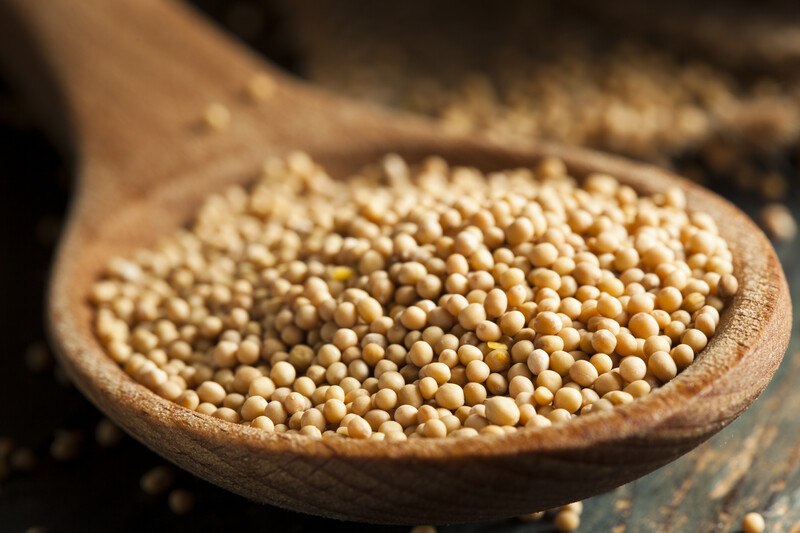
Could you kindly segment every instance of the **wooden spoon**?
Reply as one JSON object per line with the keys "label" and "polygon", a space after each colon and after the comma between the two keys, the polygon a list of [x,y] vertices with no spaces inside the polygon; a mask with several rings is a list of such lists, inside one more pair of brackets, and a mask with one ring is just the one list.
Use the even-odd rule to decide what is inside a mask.
{"label": "wooden spoon", "polygon": [[[763,390],[778,366],[788,342],[792,312],[784,275],[767,238],[744,214],[724,200],[694,184],[657,169],[585,150],[543,144],[511,149],[480,140],[445,135],[426,122],[334,97],[281,74],[177,3],[153,0],[4,0],[0,6],[3,63],[44,113],[54,133],[75,160],[76,191],[52,276],[49,299],[49,326],[60,360],[79,388],[103,411],[144,444],[185,469],[248,498],[322,516],[382,523],[433,523],[470,521],[524,514],[588,497],[642,476],[689,451],[736,418]],[[679,184],[688,194],[689,206],[712,214],[731,246],[741,290],[724,313],[717,333],[699,359],[672,382],[630,405],[547,429],[521,431],[504,437],[383,443],[342,439],[315,441],[272,434],[208,417],[167,402],[129,378],[103,351],[92,333],[88,289],[111,256],[130,252],[187,223],[203,197],[230,183],[252,180],[264,155],[302,148],[338,174],[353,170],[387,152],[397,152],[414,161],[430,153],[487,170],[533,164],[545,154],[562,158],[576,177],[595,171],[610,173],[646,194]],[[256,105],[242,96],[247,81],[258,72],[269,72],[278,83],[275,96]],[[227,132],[211,132],[202,126],[202,113],[212,100],[229,106],[233,118]]]}

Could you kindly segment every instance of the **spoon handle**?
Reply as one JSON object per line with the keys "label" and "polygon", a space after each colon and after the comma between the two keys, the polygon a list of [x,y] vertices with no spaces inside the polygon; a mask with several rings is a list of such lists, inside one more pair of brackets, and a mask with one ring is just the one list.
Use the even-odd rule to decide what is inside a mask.
{"label": "spoon handle", "polygon": [[[282,130],[266,119],[277,109],[285,116],[298,106],[292,86],[300,85],[227,36],[182,2],[159,0],[0,0],[0,64],[40,116],[42,123],[72,163],[78,193],[73,198],[73,213],[81,213],[80,221],[89,227],[105,224],[108,216],[132,201],[142,201],[163,185],[183,178],[193,183],[198,175],[233,174],[244,168],[255,169],[266,152],[282,150]],[[258,109],[243,96],[245,84],[258,72],[268,72],[278,87],[270,101]],[[232,110],[231,128],[224,135],[203,126],[204,112],[212,102],[222,102]],[[178,191],[172,204],[188,205],[191,195]],[[292,128],[290,120],[278,122]]]}
{"label": "spoon handle", "polygon": [[80,147],[80,152],[121,155],[136,147],[136,158],[146,146],[159,146],[179,128],[186,128],[187,110],[196,118],[209,102],[222,98],[228,80],[244,80],[256,69],[270,68],[212,26],[201,21],[201,16],[178,2],[155,0],[49,0],[45,1],[1,0],[0,5],[0,60],[27,96],[34,99],[37,108],[45,111],[46,124],[65,148]]}

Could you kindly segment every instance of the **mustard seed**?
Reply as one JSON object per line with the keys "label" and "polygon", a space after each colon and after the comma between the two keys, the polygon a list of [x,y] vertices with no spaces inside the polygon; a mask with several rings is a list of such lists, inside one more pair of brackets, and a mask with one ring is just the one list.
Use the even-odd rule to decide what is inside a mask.
{"label": "mustard seed", "polygon": [[761,533],[765,530],[766,526],[765,520],[761,514],[754,512],[750,512],[743,517],[741,526],[743,533]]}
{"label": "mustard seed", "polygon": [[58,430],[50,447],[50,453],[52,457],[58,461],[69,461],[74,459],[79,455],[82,438],[81,432],[73,431]]}
{"label": "mustard seed", "polygon": [[251,77],[246,86],[246,91],[248,96],[252,101],[257,103],[267,100],[273,96],[277,89],[277,84],[272,77],[265,73],[257,73]]}
{"label": "mustard seed", "polygon": [[173,513],[177,515],[185,515],[191,512],[194,506],[194,495],[189,491],[185,489],[176,489],[171,491],[168,497],[168,506]]}
{"label": "mustard seed", "polygon": [[797,234],[797,224],[790,210],[785,206],[781,204],[770,204],[763,209],[761,215],[762,225],[769,236],[779,241],[789,241],[794,239]]}
{"label": "mustard seed", "polygon": [[165,493],[173,484],[175,475],[173,469],[167,466],[160,466],[152,469],[145,473],[140,480],[140,486],[143,492],[151,496],[157,496]]}
{"label": "mustard seed", "polygon": [[645,197],[605,175],[592,175],[580,186],[560,161],[550,158],[535,172],[516,170],[495,173],[485,179],[479,172],[427,162],[415,168],[390,155],[381,163],[386,179],[367,169],[345,184],[333,179],[307,155],[298,152],[264,162],[261,180],[248,191],[236,187],[208,199],[191,229],[166,240],[144,260],[114,259],[87,297],[96,310],[95,330],[106,351],[131,377],[165,398],[193,411],[270,433],[286,433],[313,439],[339,437],[388,441],[505,434],[520,427],[539,428],[628,403],[670,380],[687,367],[715,334],[726,299],[738,291],[731,254],[710,217],[685,211],[685,200],[679,190]]}
{"label": "mustard seed", "polygon": [[557,513],[554,519],[554,524],[557,530],[561,532],[571,532],[577,530],[580,525],[580,514],[572,510],[562,510]]}

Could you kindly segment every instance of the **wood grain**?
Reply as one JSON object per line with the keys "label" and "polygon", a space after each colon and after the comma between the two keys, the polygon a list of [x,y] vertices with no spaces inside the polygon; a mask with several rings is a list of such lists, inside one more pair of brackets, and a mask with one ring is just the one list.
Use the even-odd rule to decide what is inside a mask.
{"label": "wood grain", "polygon": [[[645,474],[686,453],[731,422],[760,394],[777,368],[789,338],[791,308],[784,275],[770,244],[749,218],[727,202],[700,187],[655,168],[588,151],[545,144],[513,147],[446,135],[425,122],[346,101],[308,87],[273,70],[176,3],[151,0],[85,1],[52,0],[46,3],[6,0],[1,6],[0,50],[3,61],[22,83],[36,84],[31,96],[50,105],[50,117],[69,117],[53,122],[53,130],[74,156],[79,187],[51,281],[49,312],[51,333],[62,361],[83,392],[136,438],[182,467],[246,497],[323,516],[387,523],[459,522],[522,514],[603,492]],[[382,444],[344,440],[308,441],[221,422],[166,402],[127,377],[101,350],[91,331],[87,290],[110,256],[153,243],[157,236],[186,223],[202,197],[228,183],[249,181],[264,155],[302,148],[341,175],[391,150],[414,160],[436,153],[455,163],[476,165],[486,170],[534,163],[544,155],[561,156],[577,177],[596,170],[611,173],[646,194],[677,184],[686,189],[690,208],[711,212],[733,250],[741,290],[723,316],[719,331],[700,358],[674,381],[634,404],[546,430],[526,430],[506,437]],[[253,72],[270,70],[281,85],[275,98],[257,107],[242,98],[243,87]],[[200,127],[199,119],[210,100],[230,106],[233,119],[229,131],[214,134]]]}

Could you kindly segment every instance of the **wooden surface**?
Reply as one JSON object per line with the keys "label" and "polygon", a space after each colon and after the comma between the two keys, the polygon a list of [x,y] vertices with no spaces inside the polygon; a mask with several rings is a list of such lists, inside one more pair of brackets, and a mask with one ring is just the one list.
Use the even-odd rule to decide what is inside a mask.
{"label": "wooden surface", "polygon": [[[790,311],[783,277],[768,243],[754,225],[726,202],[688,183],[681,183],[689,194],[690,206],[712,212],[733,248],[741,290],[706,353],[674,382],[635,404],[548,430],[528,431],[494,440],[412,441],[391,446],[347,441],[311,442],[274,436],[188,412],[136,385],[100,352],[89,327],[90,311],[82,298],[108,256],[152,241],[155,235],[185,222],[197,199],[223,182],[247,180],[263,152],[302,147],[337,170],[352,168],[390,149],[414,159],[426,153],[439,153],[455,162],[477,164],[486,169],[535,162],[543,153],[561,155],[577,176],[593,170],[607,171],[645,192],[660,190],[673,179],[661,171],[582,151],[543,146],[513,150],[442,137],[415,120],[395,119],[371,109],[350,105],[285,80],[279,98],[257,111],[237,107],[231,131],[213,138],[192,128],[208,98],[231,102],[258,65],[255,59],[184,17],[171,5],[162,2],[75,4],[53,1],[43,11],[22,2],[32,23],[70,113],[70,121],[56,130],[73,145],[82,187],[76,203],[76,218],[62,244],[53,282],[50,314],[52,331],[67,369],[92,400],[139,439],[183,467],[243,495],[316,514],[397,523],[468,520],[528,512],[601,491],[638,476],[682,454],[733,420],[762,390],[780,360],[788,335]],[[125,19],[125,31],[111,35],[105,29]],[[173,74],[178,67],[187,69],[183,76]]]}

